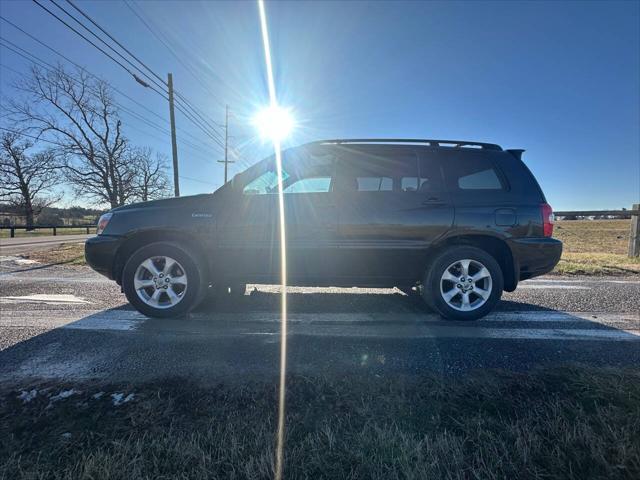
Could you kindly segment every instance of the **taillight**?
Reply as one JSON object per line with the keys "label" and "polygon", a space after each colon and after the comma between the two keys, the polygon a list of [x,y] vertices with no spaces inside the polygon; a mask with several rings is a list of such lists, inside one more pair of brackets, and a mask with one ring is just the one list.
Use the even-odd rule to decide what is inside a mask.
{"label": "taillight", "polygon": [[104,231],[108,224],[112,216],[112,213],[108,212],[108,213],[103,214],[100,218],[97,225],[97,235],[100,235]]}
{"label": "taillight", "polygon": [[550,205],[545,203],[546,204],[541,204],[541,211],[543,223],[543,233],[545,237],[551,237],[553,233],[554,219],[553,209]]}

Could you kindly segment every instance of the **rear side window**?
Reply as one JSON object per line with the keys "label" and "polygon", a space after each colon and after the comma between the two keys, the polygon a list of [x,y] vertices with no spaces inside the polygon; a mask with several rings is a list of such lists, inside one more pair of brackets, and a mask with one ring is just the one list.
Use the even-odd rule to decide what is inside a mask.
{"label": "rear side window", "polygon": [[433,166],[432,162],[427,162],[419,158],[416,152],[408,151],[396,151],[390,149],[367,151],[353,151],[343,155],[344,162],[340,180],[347,191],[372,192],[425,192],[431,190],[438,182],[439,170]]}
{"label": "rear side window", "polygon": [[505,186],[500,175],[489,158],[483,155],[458,155],[448,160],[444,166],[445,174],[449,188],[461,190],[504,190]]}
{"label": "rear side window", "polygon": [[376,176],[365,176],[356,176],[356,187],[357,191],[393,191],[393,180],[391,177],[382,175]]}

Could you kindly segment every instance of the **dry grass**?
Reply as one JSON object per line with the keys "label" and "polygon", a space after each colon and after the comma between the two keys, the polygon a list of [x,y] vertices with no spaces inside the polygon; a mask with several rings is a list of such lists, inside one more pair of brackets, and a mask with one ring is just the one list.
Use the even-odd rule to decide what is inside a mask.
{"label": "dry grass", "polygon": [[627,257],[630,224],[630,220],[578,220],[574,221],[560,221],[556,223],[554,230],[554,236],[562,241],[564,245],[562,259],[553,272],[559,274],[610,275],[635,275],[640,274],[640,258],[631,258]]}
{"label": "dry grass", "polygon": [[22,257],[34,260],[44,264],[56,264],[79,265],[85,265],[86,263],[84,253],[84,243],[75,243],[73,244],[63,244],[52,249],[39,251],[28,254],[22,255]]}
{"label": "dry grass", "polygon": [[592,253],[627,254],[630,229],[630,220],[576,220],[574,221],[557,221],[554,228],[554,236],[563,242],[566,250],[573,253]]}
{"label": "dry grass", "polygon": [[[419,479],[519,478],[578,479],[640,478],[640,373],[636,370],[603,370],[573,367],[523,374],[491,372],[445,381],[434,377],[381,379],[374,376],[336,379],[294,377],[288,383],[286,458],[286,478]],[[138,386],[82,384],[28,386],[40,391],[34,401],[23,403],[15,386],[0,392],[0,478],[101,479],[162,478],[209,479],[272,478],[277,383],[227,384],[205,387],[177,379]],[[114,392],[135,393],[131,402],[115,407],[110,396]],[[53,402],[50,397],[69,387],[81,391],[66,399]],[[99,398],[92,397],[96,392],[106,392]]]}

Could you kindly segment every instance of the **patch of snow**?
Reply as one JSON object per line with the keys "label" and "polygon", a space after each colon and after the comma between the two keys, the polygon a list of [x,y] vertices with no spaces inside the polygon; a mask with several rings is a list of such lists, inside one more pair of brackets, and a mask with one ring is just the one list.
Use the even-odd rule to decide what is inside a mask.
{"label": "patch of snow", "polygon": [[100,399],[104,394],[104,392],[100,391],[102,392],[95,393],[97,394],[92,395],[92,398],[98,400],[96,399]]}
{"label": "patch of snow", "polygon": [[128,402],[134,399],[134,395],[135,394],[131,393],[126,396],[122,393],[115,393],[111,395],[113,405],[118,406]]}
{"label": "patch of snow", "polygon": [[61,437],[65,439],[69,439],[73,436],[72,435],[70,432],[66,432],[61,434]]}
{"label": "patch of snow", "polygon": [[63,399],[65,399],[77,393],[80,393],[75,390],[75,389],[72,389],[68,390],[64,390],[59,393],[56,395],[50,397],[50,401],[53,402]]}
{"label": "patch of snow", "polygon": [[35,399],[38,393],[37,389],[33,389],[29,391],[22,391],[20,395],[16,398],[21,399],[23,403],[28,403]]}
{"label": "patch of snow", "polygon": [[12,263],[18,265],[30,265],[37,264],[40,263],[34,260],[18,256],[0,256],[0,263]]}
{"label": "patch of snow", "polygon": [[91,303],[82,298],[69,294],[32,294],[34,295],[18,296],[10,296],[0,297],[0,303],[35,303],[52,305],[79,304],[87,304]]}

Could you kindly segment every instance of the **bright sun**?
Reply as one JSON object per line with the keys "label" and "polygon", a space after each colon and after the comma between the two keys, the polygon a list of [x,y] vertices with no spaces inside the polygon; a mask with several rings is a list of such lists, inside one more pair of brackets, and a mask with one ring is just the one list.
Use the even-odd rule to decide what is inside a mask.
{"label": "bright sun", "polygon": [[265,108],[256,114],[253,120],[254,124],[257,128],[261,137],[267,139],[274,141],[280,141],[286,138],[291,132],[294,126],[294,121],[292,115],[288,110],[277,105],[272,105]]}

